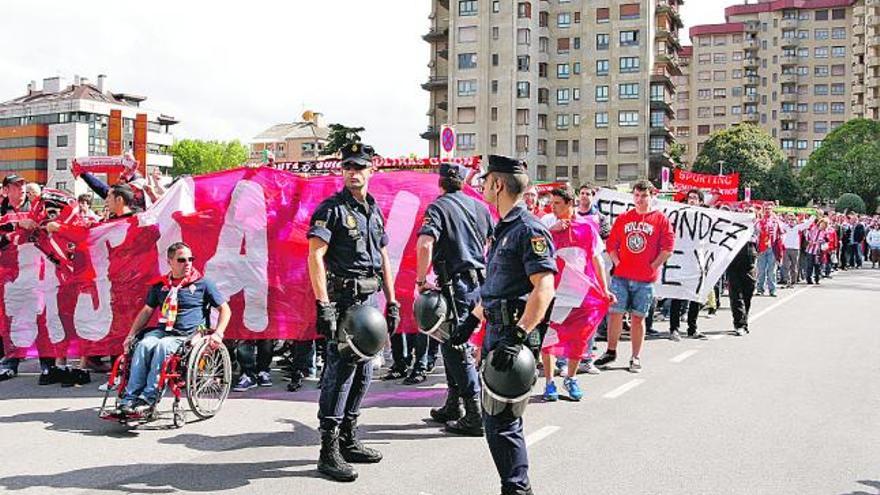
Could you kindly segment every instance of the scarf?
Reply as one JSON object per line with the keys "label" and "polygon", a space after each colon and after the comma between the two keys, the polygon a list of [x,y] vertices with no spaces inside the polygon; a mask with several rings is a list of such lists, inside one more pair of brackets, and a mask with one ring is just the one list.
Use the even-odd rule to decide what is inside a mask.
{"label": "scarf", "polygon": [[159,323],[165,323],[165,331],[172,331],[175,323],[178,312],[178,297],[179,289],[190,285],[202,278],[202,274],[197,270],[193,268],[189,276],[182,278],[175,284],[170,272],[166,275],[161,277],[162,289],[169,291],[161,307],[160,314]]}

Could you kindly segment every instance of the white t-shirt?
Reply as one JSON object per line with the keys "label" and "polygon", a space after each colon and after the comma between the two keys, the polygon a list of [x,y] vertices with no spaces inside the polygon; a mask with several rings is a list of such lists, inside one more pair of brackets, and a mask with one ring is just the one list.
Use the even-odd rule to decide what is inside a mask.
{"label": "white t-shirt", "polygon": [[786,249],[800,249],[800,239],[799,234],[810,227],[813,222],[813,217],[812,217],[793,227],[783,223],[779,223],[783,232],[783,244]]}

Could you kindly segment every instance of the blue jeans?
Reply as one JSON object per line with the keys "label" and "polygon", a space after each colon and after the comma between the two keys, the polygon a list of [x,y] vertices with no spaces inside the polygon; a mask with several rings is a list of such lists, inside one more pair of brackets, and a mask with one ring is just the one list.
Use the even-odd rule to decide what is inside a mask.
{"label": "blue jeans", "polygon": [[154,329],[147,332],[135,348],[132,358],[129,376],[123,401],[130,402],[139,397],[151,404],[156,402],[159,391],[157,387],[162,365],[166,357],[176,352],[186,339],[186,337],[175,335],[169,335],[164,329]]}
{"label": "blue jeans", "polygon": [[639,317],[643,317],[647,316],[652,307],[654,291],[652,282],[641,282],[619,277],[613,276],[611,280],[610,288],[618,300],[610,309],[610,313],[616,313],[620,314],[629,313]]}
{"label": "blue jeans", "polygon": [[777,264],[775,255],[773,249],[769,248],[758,255],[757,262],[757,292],[764,293],[765,282],[770,294],[775,294],[776,290],[776,274]]}

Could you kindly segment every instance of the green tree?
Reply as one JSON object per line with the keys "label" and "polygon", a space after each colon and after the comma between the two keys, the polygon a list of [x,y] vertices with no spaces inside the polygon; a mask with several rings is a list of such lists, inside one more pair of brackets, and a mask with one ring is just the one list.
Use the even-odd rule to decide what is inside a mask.
{"label": "green tree", "polygon": [[197,175],[232,168],[243,164],[247,161],[249,154],[248,148],[236,140],[226,142],[218,141],[207,141],[191,139],[184,139],[174,143],[171,149],[174,161],[171,173],[176,177],[182,175]]}
{"label": "green tree", "polygon": [[686,154],[685,146],[683,143],[675,142],[669,147],[669,155],[671,160],[676,168],[683,168]]}
{"label": "green tree", "polygon": [[824,202],[838,197],[847,192],[855,193],[866,203],[875,208],[877,196],[880,192],[880,122],[866,119],[853,119],[831,132],[823,141],[822,146],[812,153],[807,164],[800,173],[810,196]]}
{"label": "green tree", "polygon": [[336,154],[340,150],[355,142],[361,142],[361,138],[359,134],[365,130],[363,127],[347,127],[341,124],[336,123],[329,126],[330,130],[328,142],[320,153],[323,156]]}
{"label": "green tree", "polygon": [[802,206],[806,205],[808,199],[805,194],[802,186],[796,174],[787,162],[782,162],[775,165],[766,173],[764,178],[759,185],[753,192],[754,199],[771,200],[778,200],[782,205],[789,206]]}
{"label": "green tree", "polygon": [[835,211],[841,212],[854,211],[858,213],[865,213],[866,209],[866,203],[859,195],[852,193],[843,193],[838,199],[835,205]]}
{"label": "green tree", "polygon": [[743,123],[714,133],[697,156],[692,168],[694,172],[717,174],[719,170],[719,162],[723,162],[723,172],[727,174],[740,172],[740,188],[751,187],[755,199],[777,199],[765,197],[761,186],[770,170],[777,165],[786,163],[785,156],[774,139],[766,132],[754,125]]}

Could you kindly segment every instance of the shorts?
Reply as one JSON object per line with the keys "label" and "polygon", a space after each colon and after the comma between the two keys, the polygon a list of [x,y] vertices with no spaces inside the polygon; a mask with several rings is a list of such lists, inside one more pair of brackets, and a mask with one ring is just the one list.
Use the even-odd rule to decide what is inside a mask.
{"label": "shorts", "polygon": [[611,292],[617,297],[617,302],[610,307],[610,312],[618,314],[631,313],[635,316],[644,318],[647,315],[653,301],[654,293],[653,283],[635,281],[618,277],[612,277],[610,286]]}

